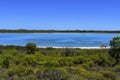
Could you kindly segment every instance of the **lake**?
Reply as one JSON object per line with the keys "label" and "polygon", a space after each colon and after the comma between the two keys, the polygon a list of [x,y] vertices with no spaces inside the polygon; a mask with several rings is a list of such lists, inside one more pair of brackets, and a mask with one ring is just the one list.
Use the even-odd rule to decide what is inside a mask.
{"label": "lake", "polygon": [[63,47],[98,47],[102,44],[107,44],[105,45],[109,46],[109,43],[112,38],[116,36],[120,36],[120,34],[116,34],[100,33],[49,33],[51,34],[45,33],[0,33],[0,44],[13,45],[19,45],[23,46],[27,44],[29,42],[33,42],[37,44],[37,46],[48,46]]}

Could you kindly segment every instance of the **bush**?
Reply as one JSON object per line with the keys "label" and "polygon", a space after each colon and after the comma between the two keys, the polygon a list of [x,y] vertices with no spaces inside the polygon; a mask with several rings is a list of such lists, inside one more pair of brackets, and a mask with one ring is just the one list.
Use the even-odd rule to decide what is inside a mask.
{"label": "bush", "polygon": [[29,56],[24,57],[23,61],[23,65],[26,66],[31,65],[33,67],[37,66],[38,64],[36,60],[32,55],[27,55]]}
{"label": "bush", "polygon": [[26,50],[28,54],[34,54],[36,49],[36,44],[34,43],[29,43],[25,46],[26,48]]}
{"label": "bush", "polygon": [[79,56],[81,57],[76,57],[74,61],[74,64],[82,64],[87,62],[90,61],[89,59],[83,56]]}
{"label": "bush", "polygon": [[120,72],[120,65],[116,65],[115,67],[115,71]]}
{"label": "bush", "polygon": [[7,54],[15,56],[19,53],[18,52],[16,49],[6,49],[6,50],[2,52],[5,54]]}
{"label": "bush", "polygon": [[71,51],[69,49],[65,49],[65,50],[62,54],[62,56],[70,56]]}
{"label": "bush", "polygon": [[69,58],[63,58],[59,60],[60,65],[63,66],[72,66],[73,64],[73,59]]}
{"label": "bush", "polygon": [[14,66],[16,67],[9,68],[8,71],[8,75],[10,78],[14,78],[16,76],[19,78],[17,79],[11,79],[14,80],[25,80],[21,78],[24,78],[22,77],[26,78],[26,76],[33,75],[34,77],[34,73],[32,68],[31,67],[27,67],[27,68],[24,66]]}
{"label": "bush", "polygon": [[100,73],[92,72],[90,72],[83,68],[77,68],[76,70],[79,74],[85,78],[85,80],[106,80]]}
{"label": "bush", "polygon": [[60,65],[61,64],[57,61],[48,61],[43,65],[46,67],[59,67]]}
{"label": "bush", "polygon": [[[43,55],[50,56],[54,53],[53,52],[50,52],[50,50],[52,51],[54,49],[43,49],[42,48],[41,52]],[[48,51],[48,50],[49,50],[49,51]]]}
{"label": "bush", "polygon": [[63,53],[62,52],[62,56],[67,56],[65,57],[70,56],[77,56],[79,54],[77,52],[73,51],[72,51],[69,49],[65,49]]}
{"label": "bush", "polygon": [[48,70],[50,69],[46,69],[44,70],[43,70],[39,72],[36,73],[36,77],[40,80],[46,79],[45,80],[47,79],[48,80],[69,80],[67,79],[68,77],[65,71],[61,70],[53,69]]}
{"label": "bush", "polygon": [[0,48],[0,54],[3,53],[3,52]]}
{"label": "bush", "polygon": [[28,66],[25,70],[24,74],[26,75],[30,75],[34,73],[33,68],[29,67]]}
{"label": "bush", "polygon": [[111,80],[116,80],[117,78],[117,74],[115,72],[109,71],[102,71],[100,72],[104,75],[103,76]]}
{"label": "bush", "polygon": [[90,69],[90,66],[89,65],[84,63],[85,64],[81,64],[82,67],[88,70]]}
{"label": "bush", "polygon": [[111,47],[109,52],[110,56],[116,59],[116,64],[120,63],[120,37],[115,37],[110,41],[110,45]]}
{"label": "bush", "polygon": [[115,60],[107,55],[106,53],[100,53],[98,57],[99,57],[98,65],[107,66],[105,65],[110,65],[110,66],[114,64],[115,62]]}
{"label": "bush", "polygon": [[105,78],[102,74],[98,73],[94,72],[96,73],[90,73],[89,77],[87,78],[90,80],[109,80]]}
{"label": "bush", "polygon": [[21,66],[15,66],[17,67],[13,67],[8,69],[8,73],[9,77],[12,77],[16,75],[20,77],[24,76],[25,74],[24,75],[25,69],[25,67]]}
{"label": "bush", "polygon": [[2,68],[9,68],[9,57],[4,57],[2,63]]}

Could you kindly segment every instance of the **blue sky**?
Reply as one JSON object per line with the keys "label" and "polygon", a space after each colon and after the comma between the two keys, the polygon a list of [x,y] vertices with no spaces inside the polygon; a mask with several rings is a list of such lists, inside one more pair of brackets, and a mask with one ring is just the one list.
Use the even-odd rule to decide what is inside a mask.
{"label": "blue sky", "polygon": [[75,29],[98,30],[120,30],[120,0],[0,0],[0,29],[18,29],[22,28],[27,29],[74,29],[77,30]]}

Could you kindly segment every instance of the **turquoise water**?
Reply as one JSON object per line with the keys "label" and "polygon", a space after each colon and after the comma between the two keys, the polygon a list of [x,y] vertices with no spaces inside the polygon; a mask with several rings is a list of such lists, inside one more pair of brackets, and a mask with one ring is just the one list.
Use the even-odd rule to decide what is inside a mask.
{"label": "turquoise water", "polygon": [[21,45],[23,46],[27,44],[25,43],[32,42],[33,42],[37,44],[37,46],[52,46],[67,47],[98,47],[102,44],[107,44],[105,45],[109,46],[109,42],[112,38],[116,36],[120,36],[120,34],[106,34],[102,33],[104,34],[96,33],[54,33],[50,34],[44,33],[46,34],[42,33],[41,34],[33,33],[35,34],[31,33],[0,33],[0,44],[15,45]]}

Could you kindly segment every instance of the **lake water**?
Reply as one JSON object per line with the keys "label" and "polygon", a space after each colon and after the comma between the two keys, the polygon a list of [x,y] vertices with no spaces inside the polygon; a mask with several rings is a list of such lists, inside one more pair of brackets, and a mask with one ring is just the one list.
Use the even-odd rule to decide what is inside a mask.
{"label": "lake water", "polygon": [[120,36],[120,34],[106,34],[102,33],[104,34],[96,33],[54,33],[50,34],[44,33],[37,33],[39,34],[35,33],[0,33],[0,44],[15,45],[21,45],[23,46],[27,44],[25,43],[32,42],[33,42],[37,44],[37,46],[53,46],[58,47],[56,46],[61,47],[98,47],[102,44],[107,44],[105,45],[109,46],[109,43],[112,38],[116,36]]}

